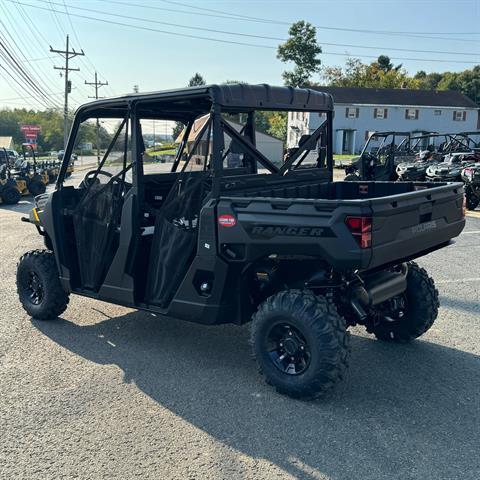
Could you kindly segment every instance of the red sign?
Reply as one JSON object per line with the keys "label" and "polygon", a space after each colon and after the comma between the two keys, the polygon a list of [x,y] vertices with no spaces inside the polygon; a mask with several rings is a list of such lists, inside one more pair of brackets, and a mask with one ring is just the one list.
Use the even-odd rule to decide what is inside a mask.
{"label": "red sign", "polygon": [[34,125],[21,125],[20,128],[23,133],[25,137],[26,142],[29,144],[35,144],[35,149],[36,147],[38,134],[41,130],[40,126]]}
{"label": "red sign", "polygon": [[237,222],[236,221],[235,217],[232,215],[227,214],[223,215],[218,216],[218,222],[220,226],[227,227],[231,227],[235,226]]}
{"label": "red sign", "polygon": [[33,135],[37,136],[41,129],[39,126],[33,125],[21,125],[20,127],[21,131],[26,135],[24,136],[30,135],[34,136]]}

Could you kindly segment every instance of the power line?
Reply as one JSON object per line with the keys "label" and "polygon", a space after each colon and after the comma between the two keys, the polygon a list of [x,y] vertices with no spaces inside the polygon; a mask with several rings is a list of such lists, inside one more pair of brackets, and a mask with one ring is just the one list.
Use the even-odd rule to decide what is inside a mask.
{"label": "power line", "polygon": [[0,46],[3,50],[0,54],[5,61],[10,67],[12,71],[16,73],[23,82],[35,91],[42,97],[45,104],[49,106],[53,105],[55,106],[48,96],[37,84],[30,74],[19,62],[15,57],[13,53],[9,50],[8,46],[3,42],[5,41],[0,40]]}
{"label": "power line", "polygon": [[[23,90],[27,93],[27,94],[31,92],[31,90],[23,84],[16,78],[1,64],[0,63],[0,68],[5,71],[5,72],[8,76],[12,80]],[[32,98],[39,103],[42,107],[50,108],[49,106],[37,97],[36,96]],[[19,95],[19,91],[14,87],[11,88]],[[4,77],[9,84],[11,87],[11,85],[5,77]]]}
{"label": "power line", "polygon": [[[21,25],[26,24],[30,26],[29,33],[33,33],[37,43],[33,42],[28,46],[35,45],[37,48],[41,45],[49,46],[49,42],[41,30],[36,27],[31,18],[27,10],[20,3],[13,1],[14,5],[23,21]],[[93,69],[89,68],[86,62],[83,61],[83,57],[79,57],[86,69],[92,72],[96,69],[86,56],[88,62],[93,66]],[[83,84],[79,84],[79,93],[86,98],[88,96],[88,92],[83,88]],[[40,65],[39,67],[43,72],[43,78],[46,83],[50,73],[46,73]],[[53,66],[54,64],[53,57],[44,57],[45,59],[49,58]],[[51,5],[48,13],[55,14],[51,10]],[[83,103],[76,100],[72,96],[76,103]],[[17,27],[16,32],[20,31],[20,27]],[[76,38],[78,37],[74,31]],[[52,88],[56,89],[56,85]]]}
{"label": "power line", "polygon": [[[175,2],[164,0],[159,0],[166,3],[183,6],[187,8],[200,10],[196,12],[190,12],[182,10],[168,9],[156,6],[135,4],[113,0],[100,0],[109,3],[113,3],[136,7],[165,11],[166,10],[178,13],[199,15],[211,17],[221,18],[260,23],[272,24],[290,26],[292,22],[283,21],[236,14],[229,12]],[[333,27],[321,25],[315,25],[316,29],[323,30],[343,31],[381,35],[406,36],[416,38],[422,38],[439,40],[473,42],[478,42],[478,40],[466,39],[461,38],[459,39],[449,37],[429,36],[427,35],[440,35],[436,32],[424,32],[420,33],[414,32],[407,32],[380,30],[359,29],[339,27]],[[463,34],[479,34],[479,32],[445,32],[446,35]],[[216,12],[214,13],[201,13],[203,12]]]}
{"label": "power line", "polygon": [[[66,1],[62,0],[64,9],[67,16],[68,21],[73,32],[75,38],[80,48],[82,48],[82,46],[78,35],[69,13]],[[99,74],[94,64],[90,60],[87,56],[79,58],[79,59],[86,69],[88,71],[95,74],[95,75]],[[112,90],[107,81],[106,84],[111,92]],[[53,2],[48,2],[51,3]]]}
{"label": "power line", "polygon": [[[137,25],[121,22],[85,15],[70,13],[71,16],[104,23],[132,28],[140,30],[187,38],[205,40],[219,43],[253,47],[257,48],[272,49],[276,50],[276,46],[249,43],[203,36],[168,31]],[[401,57],[394,57],[393,60],[401,60],[445,63],[476,64],[479,62],[468,61],[464,61],[449,59],[436,59]],[[351,53],[327,52],[323,51],[323,55],[330,55],[346,57],[350,57],[355,55]],[[49,10],[40,6],[23,3],[22,4],[36,9]],[[374,55],[356,55],[365,58],[378,58]],[[57,11],[57,13],[65,14],[65,12]],[[106,12],[98,12],[108,15]],[[5,0],[9,2],[14,0]]]}
{"label": "power line", "polygon": [[[38,77],[39,78],[34,78],[32,74],[30,73],[36,83],[44,88],[51,94],[52,90],[46,80],[47,75],[45,73],[41,65],[30,64],[29,60],[23,51],[29,52],[31,57],[33,56],[28,46],[24,41],[22,36],[18,34],[20,27],[16,21],[15,17],[1,4],[0,7],[7,17],[9,22],[16,34],[23,47],[23,50],[18,44],[11,32],[12,28],[9,28],[0,18],[0,23],[3,27],[3,30],[10,39],[12,43],[11,44],[4,35],[4,41],[9,47],[12,52],[16,50],[24,58],[25,62],[18,59],[20,63],[27,63]],[[40,71],[43,71],[43,75],[37,70],[37,66]]]}
{"label": "power line", "polygon": [[[30,25],[31,29],[30,30],[34,35],[37,42],[38,42],[37,46],[44,44],[46,48],[49,47],[49,42],[41,30],[36,27],[33,22],[29,14],[25,8],[21,5],[14,1],[15,6],[17,10],[21,16],[21,18],[26,20]],[[79,83],[79,92],[85,97],[89,96],[85,89],[83,91],[83,85]],[[45,80],[49,77],[49,73],[44,72],[44,76]],[[54,66],[54,61],[52,60],[56,57],[50,57],[51,65]],[[71,98],[77,103],[83,103],[75,100],[73,96]],[[56,83],[54,87],[55,90],[57,88]],[[42,47],[39,48],[43,51]]]}
{"label": "power line", "polygon": [[[1,98],[0,101],[6,102],[18,100],[25,100],[30,98],[34,98],[36,97],[32,95],[28,95],[26,96],[22,96],[10,98]],[[62,95],[64,94],[63,90],[62,92],[58,92],[51,94],[57,96]]]}
{"label": "power line", "polygon": [[[205,28],[196,26],[194,27],[186,25],[168,22],[160,21],[153,19],[146,18],[107,12],[83,7],[71,6],[75,10],[87,11],[87,12],[104,14],[110,16],[132,20],[136,20],[151,23],[192,30],[204,31],[211,33],[215,33],[260,39],[280,41],[283,42],[287,40],[286,38],[253,34],[208,28]],[[478,53],[451,52],[434,50],[428,50],[410,49],[393,47],[389,47],[389,50],[396,51],[401,51],[419,53],[448,54],[454,55],[477,56],[478,58]],[[359,45],[336,43],[320,42],[324,45],[343,47],[370,49],[378,50],[383,47]],[[49,4],[60,6],[61,4],[49,0]],[[108,3],[119,3],[108,0],[101,0]],[[71,20],[69,15],[70,22]]]}

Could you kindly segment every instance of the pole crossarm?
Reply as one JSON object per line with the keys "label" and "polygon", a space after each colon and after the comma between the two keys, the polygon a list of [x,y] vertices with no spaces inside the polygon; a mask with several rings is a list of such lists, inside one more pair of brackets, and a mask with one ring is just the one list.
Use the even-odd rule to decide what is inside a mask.
{"label": "pole crossarm", "polygon": [[65,97],[64,102],[64,149],[66,149],[68,138],[68,95],[70,91],[71,85],[68,79],[70,71],[80,71],[80,68],[70,67],[69,65],[69,61],[77,56],[85,56],[83,49],[79,52],[74,49],[70,50],[69,47],[69,34],[66,37],[66,46],[65,50],[55,49],[50,45],[50,52],[58,54],[65,59],[65,67],[60,67],[54,66],[54,69],[61,70],[65,72],[65,88],[64,92]]}

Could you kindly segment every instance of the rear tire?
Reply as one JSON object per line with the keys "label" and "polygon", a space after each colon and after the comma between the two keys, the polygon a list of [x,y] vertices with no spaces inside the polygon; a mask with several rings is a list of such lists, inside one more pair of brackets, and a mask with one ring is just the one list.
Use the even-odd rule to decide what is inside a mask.
{"label": "rear tire", "polygon": [[40,180],[34,180],[30,182],[29,181],[28,188],[29,191],[32,196],[42,195],[41,194],[45,193],[46,189],[46,185]]}
{"label": "rear tire", "polygon": [[480,202],[480,199],[472,193],[467,191],[466,198],[466,206],[468,210],[475,210],[478,206]]}
{"label": "rear tire", "polygon": [[21,194],[19,190],[15,187],[10,185],[6,185],[2,190],[1,196],[3,203],[7,204],[8,205],[12,205],[16,204],[20,201],[21,197]]}
{"label": "rear tire", "polygon": [[353,174],[349,174],[345,177],[344,181],[352,181],[357,182],[355,181],[360,181],[360,179],[358,175]]}
{"label": "rear tire", "polygon": [[69,300],[69,296],[62,287],[59,280],[58,270],[53,252],[42,250],[37,250],[26,253],[22,256],[17,266],[17,292],[21,303],[26,312],[33,318],[41,320],[48,320],[55,319],[66,310]]}
{"label": "rear tire", "polygon": [[408,262],[407,288],[405,294],[405,307],[401,317],[393,321],[380,320],[379,324],[374,322],[367,326],[367,331],[374,334],[380,340],[389,342],[404,343],[409,342],[419,337],[431,328],[438,315],[439,302],[438,297],[438,293],[433,280],[424,269],[420,267],[414,262]]}
{"label": "rear tire", "polygon": [[346,329],[345,319],[339,315],[335,307],[325,297],[317,297],[311,291],[287,290],[271,296],[261,304],[253,317],[251,339],[254,354],[260,370],[267,382],[275,387],[278,392],[294,398],[311,399],[321,396],[343,378],[348,367],[349,347],[349,335]]}

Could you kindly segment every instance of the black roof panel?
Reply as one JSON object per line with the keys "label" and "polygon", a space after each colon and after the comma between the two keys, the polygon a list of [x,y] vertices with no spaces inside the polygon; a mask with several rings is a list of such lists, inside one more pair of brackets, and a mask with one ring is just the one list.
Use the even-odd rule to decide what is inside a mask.
{"label": "black roof panel", "polygon": [[156,102],[167,102],[172,107],[178,107],[185,110],[203,102],[216,103],[223,106],[225,110],[244,110],[261,109],[268,110],[329,111],[333,110],[333,101],[330,94],[309,88],[280,87],[263,84],[258,85],[238,84],[228,84],[226,85],[215,85],[201,86],[154,92],[132,94],[90,102],[80,107],[78,112],[85,113],[97,110],[124,109],[130,102],[138,102],[152,105]]}

